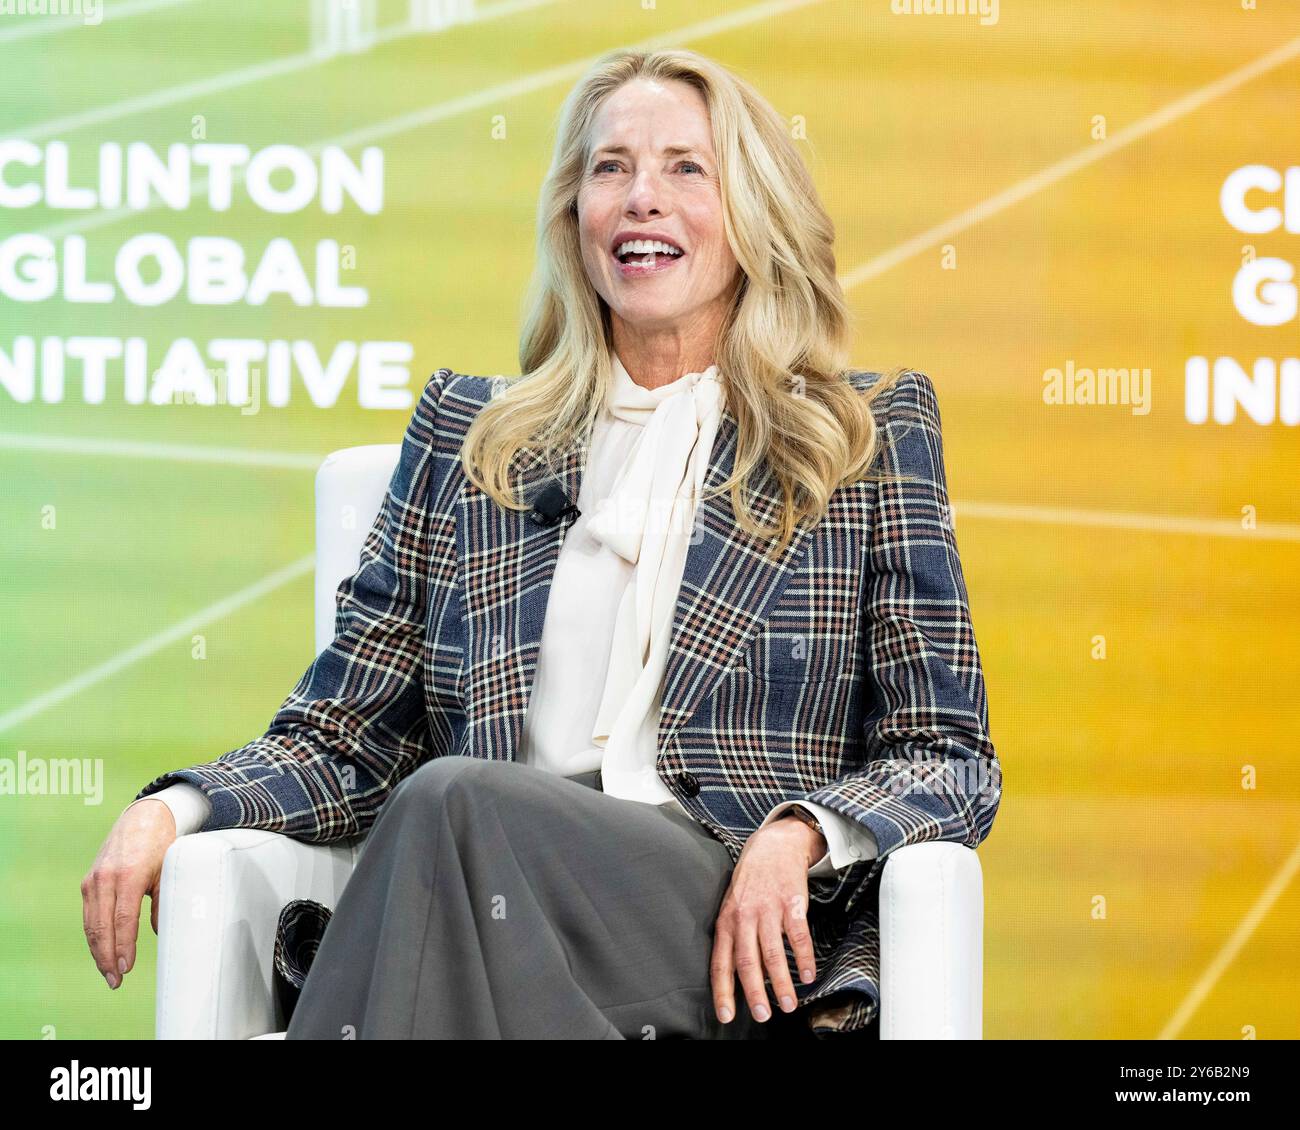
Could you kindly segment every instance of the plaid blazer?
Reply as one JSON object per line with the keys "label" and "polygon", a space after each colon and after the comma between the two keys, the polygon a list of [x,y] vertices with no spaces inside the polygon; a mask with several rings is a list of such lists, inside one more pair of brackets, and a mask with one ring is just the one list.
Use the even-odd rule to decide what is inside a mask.
{"label": "plaid blazer", "polygon": [[[801,523],[779,561],[766,558],[767,545],[738,528],[727,494],[701,501],[679,592],[663,690],[657,765],[660,778],[691,814],[737,858],[745,842],[779,801],[800,798],[822,804],[871,829],[879,855],[808,883],[818,978],[809,986],[792,977],[805,1016],[817,1034],[863,1029],[879,1009],[880,949],[877,910],[880,871],[890,851],[922,841],[949,840],[974,848],[988,835],[1000,798],[1000,767],[989,737],[985,689],[947,497],[938,404],[928,376],[908,371],[873,403],[885,444],[879,467],[899,478],[882,485],[866,480],[838,488],[818,524]],[[205,828],[256,827],[319,843],[364,835],[393,787],[430,758],[451,754],[506,760],[515,758],[537,660],[550,582],[569,517],[549,529],[501,508],[465,478],[458,453],[468,427],[492,393],[492,380],[441,369],[428,382],[403,438],[399,462],[354,574],[337,589],[336,638],[311,664],[261,737],[206,764],[164,774],[140,791],[142,797],[180,779],[200,787],[212,804]],[[724,409],[705,485],[712,491],[731,473],[736,445],[736,419]],[[524,448],[512,466],[526,498],[547,481],[541,456]],[[576,444],[557,465],[566,495],[577,498],[587,447]],[[759,521],[774,517],[781,501],[766,476],[752,496]],[[853,371],[848,378],[864,390],[880,375]]]}

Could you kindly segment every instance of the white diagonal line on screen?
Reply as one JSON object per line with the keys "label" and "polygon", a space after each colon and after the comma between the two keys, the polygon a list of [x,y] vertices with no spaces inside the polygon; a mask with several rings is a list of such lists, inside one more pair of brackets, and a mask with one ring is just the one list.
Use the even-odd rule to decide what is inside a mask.
{"label": "white diagonal line on screen", "polygon": [[299,578],[312,572],[315,562],[314,554],[302,558],[217,601],[59,685],[0,715],[0,733],[6,732],[40,713],[146,659],[166,647],[187,639],[196,630],[207,627]]}
{"label": "white diagonal line on screen", "polygon": [[1176,1039],[1221,978],[1247,944],[1260,924],[1284,892],[1300,867],[1300,844],[1298,844],[1272,877],[1265,888],[1166,1024],[1157,1039]]}
{"label": "white diagonal line on screen", "polygon": [[[304,52],[271,59],[246,67],[125,99],[62,117],[15,128],[0,136],[0,140],[15,138],[37,141],[158,109],[184,101],[236,89],[337,60],[340,56],[321,56],[311,52]],[[507,2],[476,10],[473,15],[444,30],[486,21],[554,3],[558,0],[509,0]],[[432,33],[399,23],[382,29],[375,34],[374,47],[405,38]]]}
{"label": "white diagonal line on screen", "polygon": [[1077,171],[1101,160],[1189,114],[1216,99],[1300,56],[1299,36],[1116,131],[1108,140],[1085,147],[861,264],[840,277],[841,285],[847,290],[875,278],[925,250],[932,248],[1052,186]]}

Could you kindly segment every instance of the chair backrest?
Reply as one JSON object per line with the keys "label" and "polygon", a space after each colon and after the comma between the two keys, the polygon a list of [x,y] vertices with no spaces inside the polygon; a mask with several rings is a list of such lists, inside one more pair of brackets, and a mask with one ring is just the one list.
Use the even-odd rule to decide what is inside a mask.
{"label": "chair backrest", "polygon": [[365,540],[373,525],[396,468],[400,452],[400,444],[360,446],[339,450],[326,457],[316,475],[316,555],[314,609],[314,632],[316,653],[323,651],[334,638],[337,588],[342,581],[356,572]]}

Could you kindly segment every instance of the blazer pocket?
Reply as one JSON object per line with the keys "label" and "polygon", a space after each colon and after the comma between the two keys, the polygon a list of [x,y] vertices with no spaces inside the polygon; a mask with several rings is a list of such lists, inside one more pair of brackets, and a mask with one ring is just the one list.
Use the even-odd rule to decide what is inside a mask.
{"label": "blazer pocket", "polygon": [[846,644],[834,635],[787,633],[765,630],[760,632],[750,646],[743,653],[738,667],[759,679],[774,683],[809,684],[828,681],[847,673]]}

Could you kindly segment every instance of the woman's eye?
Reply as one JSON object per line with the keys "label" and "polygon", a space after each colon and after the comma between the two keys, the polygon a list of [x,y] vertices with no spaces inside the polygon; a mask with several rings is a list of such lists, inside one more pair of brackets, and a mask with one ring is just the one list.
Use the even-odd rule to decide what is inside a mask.
{"label": "woman's eye", "polygon": [[[616,166],[618,162],[611,160],[607,160],[597,163],[592,170],[593,174],[598,174],[603,172],[610,166]],[[689,166],[690,169],[700,173],[704,173],[704,169],[699,163],[692,161],[682,161],[678,167],[680,168]]]}

